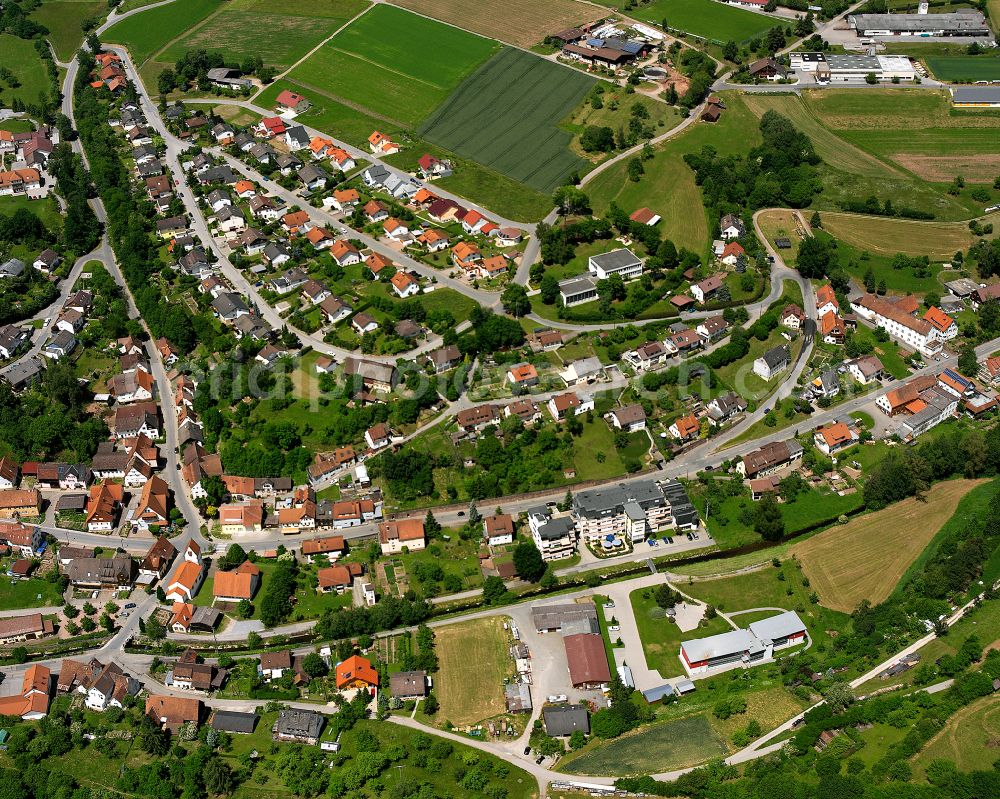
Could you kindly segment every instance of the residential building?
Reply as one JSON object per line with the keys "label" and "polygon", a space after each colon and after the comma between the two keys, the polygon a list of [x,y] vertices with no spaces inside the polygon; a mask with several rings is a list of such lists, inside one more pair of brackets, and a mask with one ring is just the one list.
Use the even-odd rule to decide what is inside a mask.
{"label": "residential building", "polygon": [[552,517],[546,507],[541,506],[528,510],[528,523],[532,538],[544,561],[548,562],[572,556],[576,549],[577,534],[573,520],[567,515]]}
{"label": "residential building", "polygon": [[867,294],[851,303],[852,309],[860,316],[882,328],[893,338],[925,356],[932,356],[941,351],[943,338],[939,330],[927,320],[914,317],[904,311],[894,303],[871,294]]}
{"label": "residential building", "polygon": [[612,427],[632,433],[646,429],[646,415],[645,411],[641,405],[636,403],[625,406],[615,408],[604,416],[610,421]]}
{"label": "residential building", "polygon": [[404,701],[420,699],[426,697],[429,689],[429,683],[427,671],[405,671],[390,674],[390,692],[392,696]]}
{"label": "residential building", "polygon": [[259,589],[261,582],[261,570],[254,564],[247,560],[231,571],[217,571],[214,576],[213,585],[213,595],[215,601],[236,604],[244,600],[252,600]]}
{"label": "residential building", "polygon": [[813,440],[816,446],[822,453],[828,456],[833,456],[859,442],[860,438],[858,431],[853,425],[849,425],[843,421],[838,421],[819,428],[814,432]]}
{"label": "residential building", "polygon": [[379,686],[378,673],[369,660],[358,655],[354,655],[336,665],[335,673],[337,690],[360,689],[372,691]]}
{"label": "residential building", "polygon": [[425,549],[426,541],[423,521],[419,519],[404,519],[396,521],[383,522],[379,524],[379,540],[382,554],[396,554],[407,548],[410,552]]}
{"label": "residential building", "polygon": [[483,518],[483,526],[484,536],[489,546],[498,546],[512,543],[514,534],[514,524],[513,517],[509,514],[495,514]]}
{"label": "residential building", "polygon": [[745,455],[736,465],[737,470],[745,479],[753,479],[768,476],[788,466],[801,461],[803,450],[800,444],[794,438],[781,442],[771,442]]}
{"label": "residential building", "polygon": [[279,711],[277,720],[272,728],[273,738],[278,741],[300,743],[310,745],[317,745],[325,723],[325,717],[320,713],[310,710],[287,708]]}
{"label": "residential building", "polygon": [[753,372],[766,381],[770,381],[780,373],[789,367],[791,363],[791,354],[788,345],[780,345],[769,350],[753,362]]}

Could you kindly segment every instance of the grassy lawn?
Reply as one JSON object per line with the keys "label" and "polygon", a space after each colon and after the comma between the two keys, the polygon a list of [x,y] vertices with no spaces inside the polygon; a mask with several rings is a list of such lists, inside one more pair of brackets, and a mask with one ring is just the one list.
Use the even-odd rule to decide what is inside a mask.
{"label": "grassy lawn", "polygon": [[0,66],[9,69],[14,75],[19,84],[18,88],[10,88],[5,81],[0,81],[0,105],[10,107],[16,97],[25,103],[37,104],[39,93],[49,94],[49,83],[46,70],[34,47],[34,41],[17,38],[3,32],[0,36]]}
{"label": "grassy lawn", "polygon": [[[290,78],[306,86],[315,86],[334,96],[369,109],[376,115],[398,120],[407,127],[415,127],[433,111],[466,76],[499,48],[494,42],[390,6],[378,5],[338,34],[291,72]],[[426,57],[428,52],[434,52],[433,60]]]}
{"label": "grassy lawn", "polygon": [[[866,250],[875,255],[892,256],[899,252],[912,256],[928,255],[932,259],[950,259],[956,251],[968,249],[977,239],[971,232],[967,224],[959,222],[930,222],[831,212],[823,212],[821,216],[823,228],[838,239],[860,250]],[[983,221],[1000,225],[1000,214],[992,214]]]}
{"label": "grassy lawn", "polygon": [[560,769],[568,773],[623,776],[652,773],[694,765],[711,757],[724,755],[728,750],[724,740],[717,735],[704,714],[650,725],[603,744],[590,746],[580,755],[561,764]]}
{"label": "grassy lawn", "polygon": [[38,607],[59,606],[63,605],[63,597],[56,585],[44,579],[34,578],[23,580],[19,580],[15,583],[5,575],[0,575],[0,607],[7,609],[34,608]]}
{"label": "grassy lawn", "polygon": [[657,605],[650,589],[637,589],[629,595],[648,668],[655,669],[664,677],[683,676],[684,671],[679,658],[680,645],[684,641],[713,635],[726,632],[733,628],[720,616],[710,620],[703,620],[698,629],[682,633],[677,625],[667,619],[664,610]]}
{"label": "grassy lawn", "polygon": [[[174,61],[189,50],[201,48],[222,52],[229,61],[238,61],[250,55],[260,55],[268,65],[289,66],[367,6],[366,0],[342,0],[329,4],[308,4],[297,0],[287,3],[263,2],[256,0],[234,0],[219,14],[206,23],[171,44],[161,55],[161,60]],[[248,30],[256,31],[252,38],[245,35]]]}
{"label": "grassy lawn", "polygon": [[910,565],[954,512],[961,499],[982,481],[955,480],[935,484],[927,493],[926,500],[908,499],[882,510],[859,517],[842,526],[835,526],[793,547],[792,552],[801,562],[803,570],[826,606],[845,612],[852,612],[864,598],[876,604],[889,596]]}
{"label": "grassy lawn", "polygon": [[108,4],[99,0],[46,0],[30,14],[30,18],[49,29],[48,39],[52,43],[57,59],[64,62],[70,60],[83,42],[84,36],[81,24],[85,19],[92,18],[103,20],[108,10]]}
{"label": "grassy lawn", "polygon": [[432,181],[431,188],[438,186],[483,206],[508,219],[524,221],[540,221],[553,207],[549,196],[473,160],[459,156],[453,152],[417,139],[406,149],[383,160],[407,171],[416,172],[418,159],[426,153],[443,160],[450,160],[454,170],[452,175]]}
{"label": "grassy lawn", "polygon": [[757,119],[746,107],[743,96],[728,92],[723,95],[728,108],[715,125],[698,123],[655,148],[654,158],[644,163],[645,172],[637,183],[627,179],[627,158],[603,171],[585,185],[596,214],[604,214],[613,200],[628,213],[645,205],[663,217],[659,227],[664,237],[672,240],[678,248],[685,247],[700,254],[705,254],[716,231],[709,229],[709,223],[702,209],[701,191],[695,183],[694,174],[683,160],[684,154],[698,152],[705,145],[714,146],[721,155],[736,154],[756,145],[760,139]]}
{"label": "grassy lawn", "polygon": [[[797,495],[795,500],[781,505],[787,535],[794,535],[816,524],[836,517],[859,507],[863,501],[860,492],[841,496],[829,490],[811,488]],[[710,533],[722,549],[732,548],[759,541],[758,536],[752,530],[748,515],[753,513],[755,503],[747,496],[737,497],[727,497],[721,505],[713,503],[707,515],[707,526]],[[705,493],[698,483],[690,483],[691,498],[705,518]]]}
{"label": "grassy lawn", "polygon": [[[775,607],[796,611],[806,625],[815,643],[831,644],[832,638],[827,631],[844,630],[850,621],[846,615],[819,604],[811,603],[809,597],[815,588],[803,584],[803,574],[797,561],[788,557],[778,569],[769,564],[750,572],[714,579],[699,580],[693,583],[677,585],[681,590],[727,613],[754,608]],[[744,627],[756,619],[751,614],[733,616],[734,623]],[[761,614],[765,617],[776,614],[772,613]]]}
{"label": "grassy lawn", "polygon": [[[758,222],[768,241],[788,264],[796,263],[801,238],[798,233],[799,227],[795,214],[791,210],[775,209],[762,213],[758,218]],[[776,238],[788,238],[791,245],[789,249],[778,250],[775,244]]]}
{"label": "grassy lawn", "polygon": [[961,772],[984,768],[984,764],[995,761],[996,740],[1000,740],[1000,706],[995,697],[983,697],[964,707],[948,718],[943,727],[911,761],[917,772],[922,773],[931,762],[937,759],[946,759],[954,763]]}
{"label": "grassy lawn", "polygon": [[350,144],[360,147],[367,147],[367,139],[374,130],[378,130],[392,137],[398,137],[402,134],[404,126],[390,121],[384,118],[377,118],[338,101],[334,96],[320,92],[286,79],[282,79],[274,82],[253,101],[258,105],[268,109],[274,108],[276,96],[282,91],[287,89],[306,95],[312,104],[310,110],[297,116],[298,121],[322,131]]}
{"label": "grassy lawn", "polygon": [[223,5],[219,0],[176,0],[178,1],[130,17],[112,26],[102,37],[105,42],[123,44],[127,46],[136,64],[140,65],[189,28],[201,22]]}
{"label": "grassy lawn", "polygon": [[[574,439],[572,449],[561,445],[557,450],[541,453],[534,447],[524,447],[522,459],[532,464],[532,469],[525,482],[519,484],[518,490],[532,490],[565,486],[584,480],[608,479],[626,474],[621,453],[615,449],[613,432],[599,414],[601,398],[597,396],[598,406],[593,422],[587,423],[585,415],[582,435]],[[447,486],[454,486],[457,490],[457,502],[468,501],[466,481],[471,474],[470,470],[449,466],[434,468],[435,494],[412,501],[394,501],[391,488],[385,486],[390,503],[397,508],[407,508],[437,504],[447,496]],[[476,448],[473,442],[452,443],[446,428],[441,424],[422,433],[406,445],[417,452],[433,453],[437,457],[445,454],[475,458]],[[550,420],[546,418],[544,427],[560,432]],[[567,478],[564,472],[570,468],[575,469],[576,477]]]}
{"label": "grassy lawn", "polygon": [[722,367],[715,372],[720,380],[749,401],[763,400],[787,378],[788,370],[784,371],[769,381],[765,381],[753,372],[753,362],[767,351],[783,344],[788,344],[792,357],[792,364],[803,343],[803,335],[789,342],[782,336],[784,329],[779,327],[772,331],[766,340],[762,341],[752,337],[748,354],[744,358]]}
{"label": "grassy lawn", "polygon": [[2,196],[0,200],[0,214],[11,215],[19,209],[24,208],[30,211],[40,218],[47,228],[54,232],[58,232],[62,226],[62,218],[58,210],[57,201],[52,197],[41,200],[34,200],[21,196]]}
{"label": "grassy lawn", "polygon": [[[0,122],[0,130],[5,130],[14,133],[30,132],[34,130],[34,125],[28,118],[8,118]],[[12,199],[6,197],[3,199]]]}
{"label": "grassy lawn", "polygon": [[[562,120],[560,126],[579,136],[587,126],[606,126],[614,130],[628,126],[633,108],[638,105],[644,107],[647,114],[645,122],[655,130],[655,135],[659,135],[676,126],[682,119],[681,114],[674,108],[645,95],[637,93],[628,95],[619,87],[609,85],[601,97],[602,103],[601,108],[594,108],[589,99],[585,99]],[[575,138],[573,148],[582,157],[596,163],[608,156],[602,153],[588,153],[580,147],[579,140]]]}
{"label": "grassy lawn", "polygon": [[513,665],[508,649],[510,634],[503,629],[503,618],[491,617],[442,627],[435,630],[435,647],[440,663],[440,671],[435,677],[434,692],[441,706],[435,719],[442,723],[446,720],[457,726],[471,725],[504,713],[505,707],[503,687],[504,681],[512,673]]}
{"label": "grassy lawn", "polygon": [[[971,200],[967,190],[955,198],[940,190],[957,174],[963,174],[968,182],[991,184],[1000,164],[995,145],[1000,118],[992,111],[952,109],[947,91],[864,89],[864,90],[803,91],[803,101],[822,124],[837,136],[920,179],[912,189],[915,193],[907,197],[905,204],[934,212],[939,219],[965,219],[981,211],[982,205]],[[895,187],[889,181],[880,188],[872,182],[859,187],[856,196],[863,197],[873,193],[885,200]],[[894,202],[902,195],[897,193]]]}

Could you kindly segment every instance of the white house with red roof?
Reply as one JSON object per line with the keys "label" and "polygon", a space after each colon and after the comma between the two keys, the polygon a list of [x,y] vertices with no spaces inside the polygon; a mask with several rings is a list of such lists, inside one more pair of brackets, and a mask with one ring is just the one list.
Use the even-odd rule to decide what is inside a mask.
{"label": "white house with red roof", "polygon": [[374,131],[368,139],[369,147],[372,153],[379,155],[390,155],[399,152],[401,148],[387,136],[378,131]]}
{"label": "white house with red roof", "polygon": [[401,298],[406,298],[419,293],[419,283],[415,279],[405,272],[400,271],[395,273],[390,281],[396,294]]}

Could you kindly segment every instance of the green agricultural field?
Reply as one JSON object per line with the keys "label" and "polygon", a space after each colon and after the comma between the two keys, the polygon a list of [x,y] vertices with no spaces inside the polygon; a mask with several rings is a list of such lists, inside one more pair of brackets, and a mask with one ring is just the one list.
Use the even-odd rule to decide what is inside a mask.
{"label": "green agricultural field", "polygon": [[726,754],[727,747],[724,741],[715,733],[706,717],[699,715],[651,725],[601,745],[586,749],[583,754],[561,765],[559,769],[570,774],[586,774],[623,776],[652,773],[690,766],[712,757]]}
{"label": "green agricultural field", "polygon": [[31,40],[20,39],[8,34],[0,34],[0,66],[11,70],[19,85],[15,88],[11,88],[6,81],[0,80],[0,106],[9,107],[15,98],[19,98],[22,102],[34,104],[38,102],[39,92],[49,92],[49,82],[46,70]]}
{"label": "green agricultural field", "polygon": [[[182,56],[186,51],[197,48],[220,51],[230,60],[240,60],[251,55],[260,55],[265,63],[283,67],[290,66],[348,21],[367,7],[367,0],[341,0],[328,6],[295,2],[280,4],[258,0],[234,0],[222,12],[171,44],[158,56],[161,61],[173,61]],[[255,32],[253,36],[246,35],[251,30]]]}
{"label": "green agricultural field", "polygon": [[[711,0],[655,0],[649,4],[637,6],[628,12],[632,17],[659,25],[665,20],[671,28],[689,32],[698,36],[723,43],[729,40],[740,42],[745,41],[778,25],[788,25],[788,21],[743,10]],[[597,0],[602,5],[618,8],[621,4],[613,0]]]}
{"label": "green agricultural field", "polygon": [[1000,58],[992,57],[960,56],[935,56],[924,59],[929,69],[938,80],[949,82],[973,82],[983,80],[1000,80]]}
{"label": "green agricultural field", "polygon": [[[973,202],[966,191],[958,197],[948,194],[940,183],[949,182],[958,173],[981,175],[977,180],[984,181],[986,172],[993,174],[987,162],[994,156],[997,119],[978,117],[952,119],[947,99],[935,91],[885,90],[849,90],[860,97],[846,97],[844,90],[803,91],[801,95],[748,95],[743,100],[758,118],[770,109],[784,115],[809,136],[823,162],[820,171],[824,191],[814,200],[817,209],[838,209],[841,202],[874,196],[882,200],[891,199],[895,204],[933,213],[938,219],[965,220],[981,212],[982,204]],[[914,118],[926,119],[926,129],[914,125]]]}
{"label": "green agricultural field", "polygon": [[991,184],[1000,167],[1000,155],[996,148],[1000,116],[991,110],[951,109],[948,92],[916,89],[833,90],[803,91],[801,100],[822,125],[838,137],[922,179],[914,185],[922,192],[913,197],[904,186],[889,182],[879,191],[869,191],[878,185],[873,181],[855,186],[860,197],[872,193],[884,198],[892,190],[895,203],[906,195],[908,205],[934,212],[941,219],[967,219],[983,207],[966,196],[952,197],[939,191],[934,199],[923,196],[928,188],[921,183],[949,183],[955,175],[962,174],[968,182]]}
{"label": "green agricultural field", "polygon": [[222,7],[220,0],[177,0],[172,3],[130,17],[118,23],[105,32],[102,38],[106,42],[126,45],[136,64],[140,65],[190,28],[206,19],[209,15]]}
{"label": "green agricultural field", "polygon": [[593,80],[577,71],[563,67],[525,52],[508,48],[499,52],[462,83],[458,88],[425,122],[417,133],[430,142],[470,158],[543,192],[551,191],[572,172],[586,163],[569,150],[571,133],[557,128],[558,123],[578,104],[593,84]]}
{"label": "green agricultural field", "polygon": [[637,183],[627,179],[627,162],[621,161],[604,170],[585,185],[585,190],[591,198],[595,213],[604,214],[612,201],[631,214],[637,207],[647,206],[663,217],[659,227],[664,237],[672,240],[678,248],[682,246],[699,253],[706,252],[712,237],[708,220],[702,210],[702,197],[691,170],[683,160],[685,154],[697,152],[704,146],[711,145],[722,154],[736,154],[756,145],[760,139],[757,119],[746,107],[743,97],[735,93],[725,93],[727,109],[715,125],[696,124],[656,147],[654,158],[644,163],[645,173]]}
{"label": "green agricultural field", "polygon": [[48,38],[54,48],[56,56],[61,62],[69,61],[83,42],[84,34],[81,24],[84,20],[90,18],[102,21],[108,12],[108,4],[102,0],[46,0],[29,15],[31,19],[45,26],[49,31]]}
{"label": "green agricultural field", "polygon": [[[970,231],[968,225],[960,222],[932,222],[881,217],[873,217],[854,214],[828,212],[822,214],[823,228],[839,240],[878,255],[892,256],[899,252],[912,256],[928,255],[932,259],[947,260],[958,250],[966,250],[978,239]],[[984,223],[993,223],[996,228],[1000,228],[1000,213],[985,218]]]}
{"label": "green agricultural field", "polygon": [[305,87],[316,87],[333,96],[408,126],[417,126],[442,102],[457,85],[498,48],[497,43],[391,6],[379,5],[347,27],[291,72],[289,77]]}

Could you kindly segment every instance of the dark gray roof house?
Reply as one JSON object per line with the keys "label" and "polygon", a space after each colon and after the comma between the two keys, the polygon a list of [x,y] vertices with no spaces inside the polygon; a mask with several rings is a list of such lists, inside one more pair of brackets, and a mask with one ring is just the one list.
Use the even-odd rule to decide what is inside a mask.
{"label": "dark gray roof house", "polygon": [[309,135],[301,125],[297,125],[291,127],[286,130],[285,134],[290,146],[295,146],[303,148],[308,147],[310,140]]}
{"label": "dark gray roof house", "polygon": [[281,710],[272,731],[276,740],[283,741],[294,741],[311,744],[316,744],[325,724],[325,716],[314,711],[290,708]]}
{"label": "dark gray roof house", "polygon": [[253,732],[258,721],[258,716],[254,713],[247,713],[225,710],[216,710],[209,724],[214,730],[240,734],[249,734]]}
{"label": "dark gray roof house", "polygon": [[589,721],[589,714],[585,705],[561,705],[543,707],[543,718],[546,734],[553,737],[569,736],[577,730],[581,730],[584,734],[589,734],[590,730]]}

